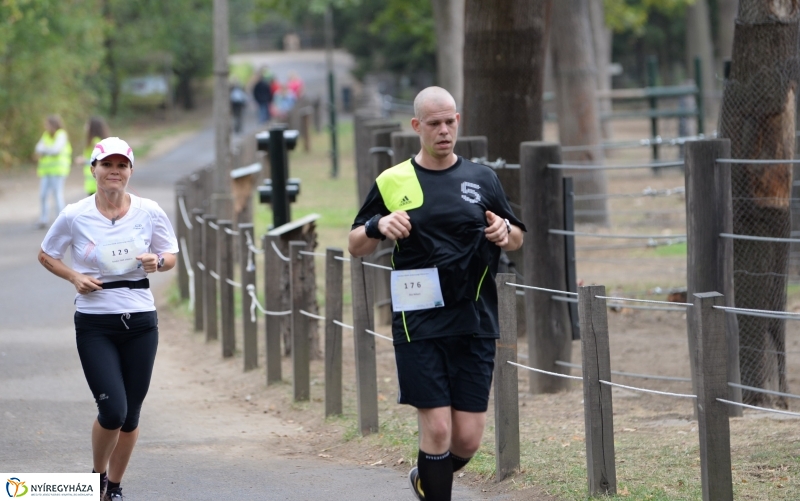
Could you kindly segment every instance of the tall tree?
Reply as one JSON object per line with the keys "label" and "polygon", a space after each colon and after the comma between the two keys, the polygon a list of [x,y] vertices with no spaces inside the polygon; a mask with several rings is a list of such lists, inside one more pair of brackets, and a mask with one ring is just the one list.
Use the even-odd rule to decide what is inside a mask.
{"label": "tall tree", "polygon": [[602,119],[603,115],[610,114],[612,109],[610,96],[605,95],[611,91],[611,75],[609,69],[611,58],[611,32],[605,24],[605,11],[602,1],[589,1],[589,7],[590,23],[596,64],[597,90],[601,95],[598,101],[599,109],[601,116],[601,129],[602,139],[609,140],[612,136],[610,121]]}
{"label": "tall tree", "polygon": [[519,146],[522,141],[541,140],[543,133],[542,106],[543,74],[552,0],[466,0],[465,18],[464,73],[464,94],[462,126],[463,135],[482,135],[488,137],[489,158],[501,157],[512,163],[519,163]]}
{"label": "tall tree", "polygon": [[[553,44],[551,52],[556,85],[556,94],[560,141],[563,146],[582,146],[581,151],[565,152],[563,156],[565,161],[593,164],[603,164],[604,154],[601,143],[600,120],[597,97],[597,70],[590,19],[589,0],[558,0],[553,7]],[[574,179],[575,192],[582,195],[607,193],[605,172],[601,170],[581,170],[575,172]],[[607,204],[605,199],[577,200],[574,207],[582,212],[583,216],[576,217],[576,221],[604,224],[608,223]]]}
{"label": "tall tree", "polygon": [[432,4],[436,31],[437,46],[436,51],[438,84],[448,90],[453,96],[460,107],[463,99],[463,86],[464,82],[463,73],[465,0],[431,0]]}
{"label": "tall tree", "polygon": [[716,0],[717,4],[717,37],[716,41],[717,53],[717,63],[716,70],[719,75],[723,75],[724,62],[730,60],[732,55],[734,32],[736,15],[738,8],[738,0]]}
{"label": "tall tree", "polygon": [[[796,95],[798,91],[798,29],[800,18],[800,2],[796,0],[740,0],[734,38],[730,76],[725,85],[719,130],[721,137],[731,138],[731,156],[738,159],[790,159],[794,158]],[[790,164],[732,164],[733,229],[735,234],[788,238],[790,234],[790,199],[792,175]],[[786,304],[789,243],[736,240],[734,244],[734,267],[735,301],[737,307],[783,311]],[[742,384],[760,388],[775,387],[782,392],[787,392],[785,345],[785,321],[739,315],[740,361]],[[758,404],[769,400],[763,393],[744,391],[744,402]],[[785,401],[778,399],[779,405],[786,407]]]}
{"label": "tall tree", "polygon": [[700,90],[703,94],[710,114],[716,115],[717,106],[713,98],[715,89],[714,72],[715,61],[709,8],[707,0],[695,0],[694,4],[688,5],[686,9],[687,40],[686,45],[686,68],[691,73],[694,67],[694,57],[700,57],[701,65],[702,88]]}

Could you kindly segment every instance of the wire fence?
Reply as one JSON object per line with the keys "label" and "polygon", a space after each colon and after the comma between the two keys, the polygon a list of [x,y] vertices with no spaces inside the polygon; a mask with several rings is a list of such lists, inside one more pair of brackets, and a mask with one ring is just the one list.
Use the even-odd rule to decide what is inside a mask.
{"label": "wire fence", "polygon": [[[600,282],[605,276],[594,272],[619,273],[622,266],[627,274],[636,273],[637,266],[658,269],[653,273],[641,273],[648,283],[616,284],[607,295],[595,295],[590,299],[602,301],[603,311],[648,310],[657,315],[661,312],[679,312],[690,316],[694,304],[687,302],[685,282],[686,275],[685,254],[672,255],[653,255],[655,250],[684,244],[687,239],[684,211],[671,204],[684,204],[685,187],[666,187],[657,185],[639,190],[632,188],[605,196],[604,200],[619,204],[619,215],[636,216],[637,209],[652,216],[632,221],[613,216],[615,205],[611,205],[611,226],[601,229],[588,225],[568,230],[550,227],[549,234],[581,240],[575,255],[579,278],[590,283]],[[322,322],[326,330],[331,326],[350,331],[355,339],[355,360],[358,365],[369,351],[369,343],[377,339],[394,343],[393,338],[380,333],[368,322],[374,320],[370,313],[362,313],[366,307],[365,292],[357,289],[367,275],[364,270],[370,267],[380,274],[393,268],[360,259],[349,259],[342,256],[303,250],[289,252],[273,240],[266,240],[259,249],[251,232],[225,228],[220,234],[242,238],[242,255],[247,262],[246,268],[255,271],[257,256],[279,262],[281,267],[292,267],[298,260],[303,262],[325,257],[327,264],[349,262],[351,266],[352,295],[354,306],[353,325],[346,324],[342,314],[318,314],[293,303],[289,309],[271,308],[259,301],[255,282],[242,279],[238,282],[228,276],[220,276],[221,270],[195,259],[194,266],[205,275],[228,286],[245,290],[250,301],[247,308],[251,323],[257,323],[257,311],[267,317],[281,317],[293,325],[305,320]],[[544,376],[594,384],[650,394],[654,397],[700,399],[701,395],[672,390],[693,380],[687,377],[614,370],[601,377],[592,372],[595,368],[558,360],[553,367],[537,368],[535,363],[521,364],[516,360],[527,358],[517,353],[513,360],[505,360],[503,364]],[[535,295],[554,301],[581,306],[578,292],[548,287],[538,287],[507,280],[504,284],[517,290],[511,297]],[[800,317],[772,308],[732,308],[714,307],[727,316],[735,315],[741,324],[746,317],[782,322]],[[763,244],[790,244],[799,239],[741,232],[734,229],[733,233],[721,233],[720,237]],[[743,376],[741,383],[727,382],[730,386],[752,393],[785,399],[800,398],[787,391],[777,391],[749,385]],[[181,202],[181,217],[186,228],[194,233],[202,226],[219,231],[220,225],[196,217],[194,223]],[[792,353],[784,348],[742,343],[740,350],[785,356]],[[716,397],[713,401],[728,406],[741,406],[767,412],[794,413],[770,408],[766,405],[749,406],[727,398]],[[624,384],[610,378],[615,377],[652,380],[648,388]],[[608,169],[595,166],[592,170],[606,170],[651,169],[653,164],[636,164],[628,166],[610,165]],[[376,424],[367,422],[373,416],[359,407],[360,430],[373,430]],[[736,268],[738,273],[786,278],[789,274]],[[636,241],[637,247],[601,245],[594,242],[609,239]],[[550,168],[566,171],[586,169],[587,165],[567,164],[551,164]],[[663,174],[663,184],[675,185],[675,176]],[[666,204],[641,209],[642,204],[658,201]],[[663,162],[657,167],[678,166],[680,162]],[[580,369],[582,374],[578,377],[568,373],[570,369]],[[597,195],[573,194],[573,200]],[[632,255],[619,253],[622,249],[640,252]],[[187,259],[183,265],[192,270],[192,261]],[[356,381],[361,395],[363,381]],[[589,215],[588,211],[582,213],[575,211],[574,215]],[[688,371],[690,365],[677,363]],[[185,247],[191,238],[180,241]],[[642,345],[646,347],[648,340],[642,339]],[[195,275],[192,280],[200,280],[201,276]],[[772,197],[752,197],[768,200]]]}

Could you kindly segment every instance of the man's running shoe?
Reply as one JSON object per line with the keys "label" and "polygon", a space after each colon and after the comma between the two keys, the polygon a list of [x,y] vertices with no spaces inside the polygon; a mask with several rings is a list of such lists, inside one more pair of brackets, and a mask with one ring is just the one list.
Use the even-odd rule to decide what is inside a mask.
{"label": "man's running shoe", "polygon": [[117,487],[117,488],[109,490],[106,495],[103,501],[123,501],[124,499],[122,493],[122,487]]}
{"label": "man's running shoe", "polygon": [[411,490],[417,500],[423,501],[425,500],[425,496],[422,488],[417,467],[413,467],[409,473],[409,479],[411,486]]}

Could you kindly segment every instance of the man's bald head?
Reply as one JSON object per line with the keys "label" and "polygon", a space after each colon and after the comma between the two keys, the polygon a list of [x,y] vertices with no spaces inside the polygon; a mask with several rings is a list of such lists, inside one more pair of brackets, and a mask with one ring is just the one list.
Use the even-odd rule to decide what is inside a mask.
{"label": "man's bald head", "polygon": [[453,110],[456,110],[456,103],[452,95],[446,89],[436,86],[432,86],[426,88],[419,92],[414,101],[414,116],[420,120],[424,118],[423,115],[426,111],[432,108],[441,108],[451,106]]}

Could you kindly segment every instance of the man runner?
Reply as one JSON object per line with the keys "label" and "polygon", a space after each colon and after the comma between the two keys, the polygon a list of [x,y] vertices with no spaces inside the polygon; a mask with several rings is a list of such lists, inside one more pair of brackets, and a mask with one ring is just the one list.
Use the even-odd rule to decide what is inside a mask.
{"label": "man runner", "polygon": [[522,246],[524,225],[515,217],[494,170],[453,154],[460,118],[453,97],[441,87],[428,87],[416,96],[411,126],[420,137],[421,150],[415,157],[386,170],[377,178],[353,224],[349,237],[349,252],[356,257],[368,255],[387,237],[395,241],[392,259],[393,334],[399,383],[398,403],[413,405],[418,410],[419,438],[418,462],[409,475],[413,492],[419,500],[450,501],[454,472],[464,467],[478,449],[484,429],[495,356],[495,341],[499,336],[496,287],[494,281],[502,248],[510,252]]}

